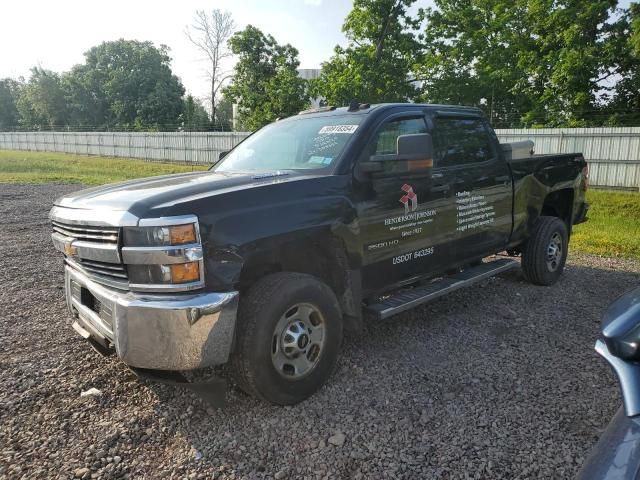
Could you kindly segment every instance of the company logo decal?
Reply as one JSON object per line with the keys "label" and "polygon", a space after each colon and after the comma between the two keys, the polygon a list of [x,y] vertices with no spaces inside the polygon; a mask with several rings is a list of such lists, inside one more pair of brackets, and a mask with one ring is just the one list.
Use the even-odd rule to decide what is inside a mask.
{"label": "company logo decal", "polygon": [[400,189],[406,194],[401,197],[399,201],[404,205],[405,215],[416,210],[418,205],[418,199],[416,194],[411,186],[405,183]]}

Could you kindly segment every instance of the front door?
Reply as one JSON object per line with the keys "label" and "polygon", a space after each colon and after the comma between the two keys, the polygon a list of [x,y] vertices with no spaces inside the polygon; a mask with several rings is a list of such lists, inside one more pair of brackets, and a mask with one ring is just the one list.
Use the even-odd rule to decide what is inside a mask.
{"label": "front door", "polygon": [[[383,171],[370,174],[364,182],[365,193],[358,205],[360,236],[362,240],[363,262],[362,274],[364,290],[369,292],[381,290],[391,285],[410,281],[416,277],[440,268],[447,263],[447,251],[442,244],[443,237],[439,220],[447,206],[446,199],[450,187],[442,182],[431,180],[432,160],[426,158],[418,162],[415,170],[394,172],[397,166],[393,161],[383,162]],[[397,114],[388,118],[378,127],[364,151],[361,159],[367,159],[371,156],[392,155],[396,153],[397,139],[400,135],[426,133],[427,129],[424,114]]]}

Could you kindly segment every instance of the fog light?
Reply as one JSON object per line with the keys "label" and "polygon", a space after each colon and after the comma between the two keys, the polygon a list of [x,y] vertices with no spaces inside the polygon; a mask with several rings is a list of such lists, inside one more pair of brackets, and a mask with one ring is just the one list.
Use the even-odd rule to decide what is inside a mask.
{"label": "fog light", "polygon": [[171,283],[185,283],[197,281],[200,279],[199,262],[188,262],[190,263],[176,264],[172,264],[168,267],[170,267],[171,279]]}

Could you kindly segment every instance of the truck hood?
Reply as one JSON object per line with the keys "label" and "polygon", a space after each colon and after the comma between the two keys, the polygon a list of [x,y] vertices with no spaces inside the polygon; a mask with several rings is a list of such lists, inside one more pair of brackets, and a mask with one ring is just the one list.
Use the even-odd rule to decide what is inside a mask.
{"label": "truck hood", "polygon": [[68,208],[101,211],[126,211],[133,212],[141,210],[148,211],[155,208],[162,208],[187,199],[256,187],[295,180],[309,177],[294,171],[264,173],[199,171],[190,173],[159,176],[106,185],[87,189],[63,196],[56,200],[55,205]]}

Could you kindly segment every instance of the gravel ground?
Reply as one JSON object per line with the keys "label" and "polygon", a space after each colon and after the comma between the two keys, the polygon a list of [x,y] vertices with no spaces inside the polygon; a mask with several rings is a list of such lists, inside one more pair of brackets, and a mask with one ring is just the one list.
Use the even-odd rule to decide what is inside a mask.
{"label": "gravel ground", "polygon": [[[616,381],[604,362],[593,351],[601,310],[620,293],[639,283],[639,263],[573,254],[563,279],[552,289],[526,284],[517,270],[451,295],[428,306],[367,327],[361,335],[347,337],[337,372],[317,395],[297,406],[282,408],[261,403],[231,388],[226,410],[212,410],[190,392],[167,386],[139,382],[116,357],[101,358],[71,329],[63,299],[61,257],[52,249],[47,213],[56,195],[79,189],[69,185],[20,186],[0,184],[0,312],[0,478],[408,478],[572,478],[620,402]],[[103,394],[81,398],[80,393],[94,387]]]}

